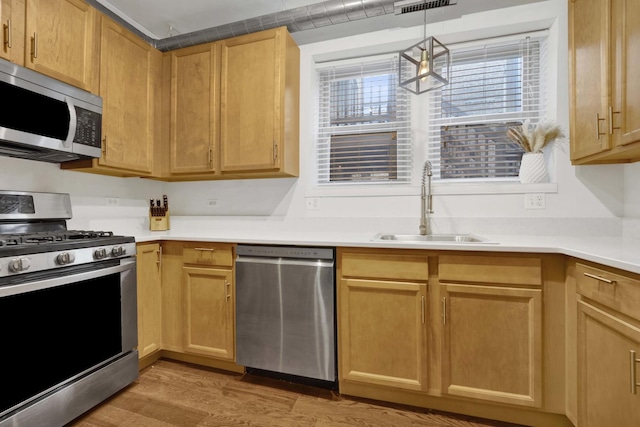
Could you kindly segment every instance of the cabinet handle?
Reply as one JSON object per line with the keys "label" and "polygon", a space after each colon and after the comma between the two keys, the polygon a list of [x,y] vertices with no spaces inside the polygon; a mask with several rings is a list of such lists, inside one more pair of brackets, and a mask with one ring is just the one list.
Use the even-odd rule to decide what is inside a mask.
{"label": "cabinet handle", "polygon": [[8,19],[6,25],[5,23],[3,27],[4,33],[4,44],[6,48],[11,48],[12,46],[11,24],[11,21],[12,20]]}
{"label": "cabinet handle", "polygon": [[37,57],[37,33],[34,32],[33,38],[32,36],[31,39],[31,53],[32,59],[38,58]]}
{"label": "cabinet handle", "polygon": [[615,130],[619,130],[621,128],[619,127],[614,127],[613,124],[613,114],[619,114],[622,112],[618,111],[613,111],[612,105],[611,107],[610,105],[608,110],[609,120],[609,134],[613,134],[614,129]]}
{"label": "cabinet handle", "polygon": [[425,297],[423,296],[421,296],[421,316],[422,324],[425,324]]}
{"label": "cabinet handle", "polygon": [[447,314],[447,310],[446,297],[443,297],[442,300],[442,311],[443,324],[446,325]]}
{"label": "cabinet handle", "polygon": [[273,151],[273,158],[274,164],[277,164],[278,160],[278,145],[274,140]]}
{"label": "cabinet handle", "polygon": [[156,251],[157,253],[157,263],[158,269],[161,269],[162,257],[162,246],[160,246],[158,251]]}
{"label": "cabinet handle", "polygon": [[197,247],[193,249],[197,251],[204,251],[213,252],[217,249],[213,248],[205,248]]}
{"label": "cabinet handle", "polygon": [[102,150],[103,156],[106,157],[107,153],[107,135],[105,135],[103,139]]}
{"label": "cabinet handle", "polygon": [[636,364],[640,362],[640,358],[636,358],[636,352],[630,349],[630,380],[631,390],[630,390],[632,394],[637,394],[637,388],[640,387],[640,383],[637,382],[636,373]]}
{"label": "cabinet handle", "polygon": [[600,121],[604,121],[605,119],[606,118],[601,118],[599,117],[599,113],[596,113],[596,131],[597,139],[600,140],[600,136],[607,134],[605,133],[601,133],[600,130]]}
{"label": "cabinet handle", "polygon": [[609,279],[608,279],[592,274],[588,273],[584,273],[584,276],[606,283],[610,284],[614,284],[617,282]]}
{"label": "cabinet handle", "polygon": [[208,152],[208,160],[210,169],[213,169],[213,147],[210,146]]}
{"label": "cabinet handle", "polygon": [[230,291],[230,285],[231,285],[229,281],[225,280],[225,285],[226,299],[228,302],[231,296]]}

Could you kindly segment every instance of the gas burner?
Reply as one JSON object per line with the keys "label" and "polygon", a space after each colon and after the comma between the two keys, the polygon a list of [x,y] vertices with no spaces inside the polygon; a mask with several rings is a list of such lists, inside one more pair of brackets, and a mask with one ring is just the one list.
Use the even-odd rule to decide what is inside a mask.
{"label": "gas burner", "polygon": [[0,235],[0,247],[5,246],[30,245],[39,245],[48,244],[70,240],[91,239],[97,239],[113,237],[113,232],[107,231],[73,230],[63,230],[59,231],[55,231],[15,234]]}
{"label": "gas burner", "polygon": [[59,233],[64,235],[66,239],[82,239],[93,238],[97,239],[98,238],[111,237],[114,235],[113,232],[107,231],[98,231],[76,230],[69,230]]}

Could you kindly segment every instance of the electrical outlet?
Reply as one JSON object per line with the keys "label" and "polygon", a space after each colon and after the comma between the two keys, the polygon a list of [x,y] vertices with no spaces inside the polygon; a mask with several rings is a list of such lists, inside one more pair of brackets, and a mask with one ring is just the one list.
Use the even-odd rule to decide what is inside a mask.
{"label": "electrical outlet", "polygon": [[306,209],[309,210],[319,210],[319,199],[317,198],[308,197],[307,199],[306,197]]}
{"label": "electrical outlet", "polygon": [[119,198],[108,198],[110,197],[106,198],[106,205],[109,206],[114,206],[119,205]]}
{"label": "electrical outlet", "polygon": [[545,209],[545,193],[531,193],[529,194],[525,194],[525,209]]}
{"label": "electrical outlet", "polygon": [[218,204],[218,200],[216,199],[208,199],[207,202],[207,206],[212,207],[216,207]]}

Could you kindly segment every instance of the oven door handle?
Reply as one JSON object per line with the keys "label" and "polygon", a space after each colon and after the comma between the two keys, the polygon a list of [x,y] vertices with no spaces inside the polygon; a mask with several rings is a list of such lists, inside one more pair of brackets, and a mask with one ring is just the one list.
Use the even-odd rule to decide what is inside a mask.
{"label": "oven door handle", "polygon": [[96,270],[64,276],[13,285],[0,287],[0,297],[4,297],[14,295],[50,288],[102,277],[135,269],[136,265],[136,258],[122,259],[120,265],[104,268],[100,268]]}

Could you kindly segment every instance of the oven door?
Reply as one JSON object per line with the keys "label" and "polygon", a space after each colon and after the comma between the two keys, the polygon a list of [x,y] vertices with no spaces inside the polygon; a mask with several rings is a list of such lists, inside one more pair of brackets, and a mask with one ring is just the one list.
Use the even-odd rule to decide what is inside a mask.
{"label": "oven door", "polygon": [[135,257],[55,270],[57,275],[51,278],[51,272],[27,274],[14,278],[14,282],[0,286],[0,317],[2,348],[0,355],[0,371],[4,392],[0,394],[0,425],[4,417],[34,401],[40,400],[53,391],[84,377],[90,377],[95,371],[133,351],[137,345],[136,278],[136,264]]}

